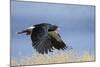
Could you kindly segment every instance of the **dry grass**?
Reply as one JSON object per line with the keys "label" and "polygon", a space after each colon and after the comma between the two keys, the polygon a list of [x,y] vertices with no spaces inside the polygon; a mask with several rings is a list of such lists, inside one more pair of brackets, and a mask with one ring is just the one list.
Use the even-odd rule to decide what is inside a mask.
{"label": "dry grass", "polygon": [[16,59],[12,58],[11,61],[11,66],[16,66],[29,65],[43,64],[47,64],[58,63],[63,63],[76,62],[90,61],[94,61],[95,59],[94,55],[88,54],[90,53],[85,53],[81,55],[78,55],[77,53],[70,51],[56,51],[58,50],[54,51],[53,53],[45,54],[44,55],[36,53],[34,54],[30,57],[21,56],[19,59],[14,58]]}

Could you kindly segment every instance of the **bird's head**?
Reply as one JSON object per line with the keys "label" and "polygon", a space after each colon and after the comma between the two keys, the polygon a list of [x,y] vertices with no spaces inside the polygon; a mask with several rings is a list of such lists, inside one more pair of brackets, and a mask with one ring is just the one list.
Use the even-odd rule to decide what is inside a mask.
{"label": "bird's head", "polygon": [[43,27],[48,29],[48,31],[56,31],[58,27],[58,26],[46,23],[39,23],[41,24],[37,24],[30,27],[26,29],[21,31],[22,32],[17,32],[17,34],[27,33],[25,34],[27,35],[31,35],[33,29],[35,28],[42,27],[43,29]]}

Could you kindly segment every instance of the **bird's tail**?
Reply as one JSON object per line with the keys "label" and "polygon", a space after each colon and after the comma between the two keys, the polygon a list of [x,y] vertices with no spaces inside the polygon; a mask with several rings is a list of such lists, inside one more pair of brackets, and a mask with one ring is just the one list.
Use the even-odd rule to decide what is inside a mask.
{"label": "bird's tail", "polygon": [[19,32],[17,32],[17,34],[21,34],[26,33],[28,32],[27,28],[26,30],[23,30]]}

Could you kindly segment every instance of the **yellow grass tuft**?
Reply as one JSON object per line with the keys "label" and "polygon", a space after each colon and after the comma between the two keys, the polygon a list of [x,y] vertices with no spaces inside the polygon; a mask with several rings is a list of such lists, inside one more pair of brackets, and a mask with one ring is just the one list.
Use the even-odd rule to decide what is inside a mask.
{"label": "yellow grass tuft", "polygon": [[31,65],[42,64],[46,64],[59,63],[63,63],[76,62],[89,61],[94,61],[95,60],[94,55],[92,55],[88,53],[87,52],[81,55],[76,54],[75,52],[69,51],[70,52],[62,51],[56,51],[58,50],[54,51],[53,53],[45,54],[40,54],[36,53],[29,57],[21,56],[20,58],[16,59],[11,58],[11,66],[18,66],[22,65],[20,66],[25,65]]}

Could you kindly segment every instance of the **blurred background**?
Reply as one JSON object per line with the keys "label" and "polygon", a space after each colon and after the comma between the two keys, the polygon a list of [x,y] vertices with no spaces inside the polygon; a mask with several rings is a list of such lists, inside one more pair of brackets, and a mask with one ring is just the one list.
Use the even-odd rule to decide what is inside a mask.
{"label": "blurred background", "polygon": [[33,54],[31,53],[36,53],[34,49],[33,50],[31,41],[30,36],[22,35],[17,35],[16,32],[20,31],[27,28],[27,27],[31,26],[35,24],[42,23],[49,23],[57,25],[60,29],[59,32],[63,40],[66,44],[67,45],[72,46],[74,52],[76,52],[78,54],[82,54],[88,52],[86,53],[93,54],[94,56],[95,52],[95,39],[94,41],[95,35],[95,6],[84,5],[60,4],[41,3],[31,2],[25,2],[11,1],[11,57],[19,57],[20,55],[25,56],[30,56]]}

